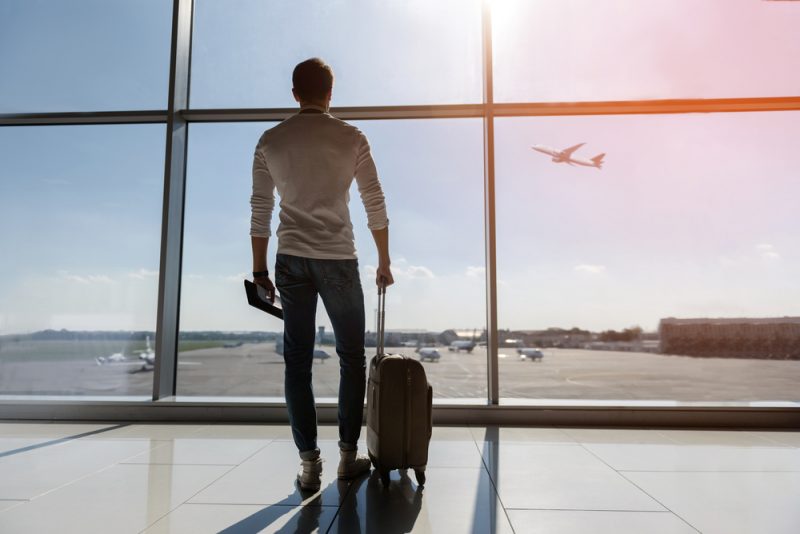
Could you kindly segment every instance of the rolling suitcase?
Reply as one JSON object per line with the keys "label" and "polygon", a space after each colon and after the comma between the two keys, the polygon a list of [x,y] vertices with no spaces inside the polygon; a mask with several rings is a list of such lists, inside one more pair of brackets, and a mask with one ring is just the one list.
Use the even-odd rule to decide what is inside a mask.
{"label": "rolling suitcase", "polygon": [[389,472],[394,469],[414,469],[418,485],[424,485],[429,443],[432,432],[432,387],[428,384],[424,368],[420,362],[415,359],[399,355],[384,355],[385,297],[385,287],[379,288],[377,350],[370,363],[367,390],[367,445],[370,458],[385,487],[389,485]]}

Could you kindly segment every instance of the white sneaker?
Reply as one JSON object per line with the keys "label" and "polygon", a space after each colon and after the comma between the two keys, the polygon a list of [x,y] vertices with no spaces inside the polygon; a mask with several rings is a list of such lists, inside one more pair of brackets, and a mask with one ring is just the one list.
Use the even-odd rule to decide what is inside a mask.
{"label": "white sneaker", "polygon": [[319,491],[321,486],[322,458],[318,457],[310,460],[301,460],[302,469],[298,472],[297,479],[298,484],[301,490],[308,491]]}
{"label": "white sneaker", "polygon": [[369,472],[371,468],[371,461],[367,455],[359,455],[356,450],[340,450],[340,460],[338,468],[338,479],[354,479]]}

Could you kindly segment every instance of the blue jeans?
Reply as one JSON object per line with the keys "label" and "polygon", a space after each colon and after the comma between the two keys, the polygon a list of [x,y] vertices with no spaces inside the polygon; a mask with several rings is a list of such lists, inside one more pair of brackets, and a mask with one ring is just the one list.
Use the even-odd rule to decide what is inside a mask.
{"label": "blue jeans", "polygon": [[281,254],[276,257],[275,280],[280,296],[284,317],[285,396],[294,441],[301,454],[312,455],[317,451],[317,422],[312,380],[312,367],[316,333],[315,319],[318,295],[321,297],[333,327],[340,366],[338,412],[340,447],[344,449],[355,449],[361,431],[366,381],[366,362],[364,345],[365,325],[364,299],[360,280],[357,260],[321,260]]}

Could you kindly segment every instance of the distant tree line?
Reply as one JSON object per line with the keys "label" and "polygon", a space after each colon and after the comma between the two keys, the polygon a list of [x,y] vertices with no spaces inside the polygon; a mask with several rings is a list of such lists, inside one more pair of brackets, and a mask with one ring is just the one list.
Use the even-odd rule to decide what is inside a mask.
{"label": "distant tree line", "polygon": [[637,327],[627,328],[621,331],[609,330],[601,332],[598,336],[598,341],[609,342],[624,342],[637,341],[641,339],[643,332],[642,328],[635,326]]}
{"label": "distant tree line", "polygon": [[[8,342],[31,341],[143,341],[149,336],[153,341],[156,332],[150,331],[73,331],[64,329],[58,330],[49,329],[28,334],[13,334],[0,336],[2,340]],[[200,341],[213,340],[258,342],[274,340],[281,333],[269,332],[233,332],[211,331],[190,331],[179,333],[179,341]]]}

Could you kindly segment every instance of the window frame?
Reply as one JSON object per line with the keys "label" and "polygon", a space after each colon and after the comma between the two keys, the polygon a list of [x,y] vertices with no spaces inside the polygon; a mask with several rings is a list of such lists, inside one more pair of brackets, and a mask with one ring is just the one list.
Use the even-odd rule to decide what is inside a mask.
{"label": "window frame", "polygon": [[[627,403],[594,403],[590,401],[502,403],[499,394],[496,254],[494,117],[790,111],[800,111],[800,95],[782,97],[581,102],[551,102],[495,103],[493,96],[492,37],[490,0],[484,0],[482,17],[483,97],[482,104],[405,106],[332,107],[331,114],[345,120],[481,118],[484,124],[484,217],[486,258],[487,368],[488,394],[485,405],[464,405],[457,402],[435,402],[434,415],[436,423],[485,424],[588,424],[593,425],[743,427],[796,427],[800,425],[800,402],[700,403],[663,402]],[[55,125],[159,123],[166,125],[164,191],[156,343],[157,358],[154,374],[152,403],[138,403],[95,400],[82,402],[75,399],[0,399],[0,417],[115,420],[135,418],[141,420],[286,420],[284,403],[211,399],[181,399],[176,396],[176,379],[188,135],[189,123],[218,122],[279,121],[296,112],[291,108],[223,109],[188,110],[194,0],[173,0],[168,110],[0,114],[0,127]],[[333,422],[336,417],[335,405],[320,405],[320,421]]]}

